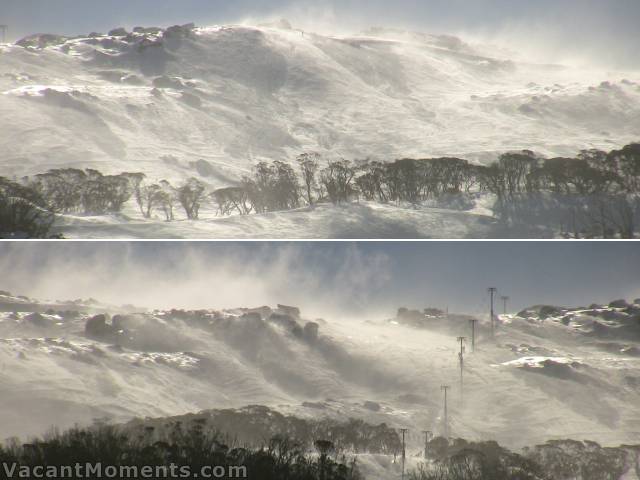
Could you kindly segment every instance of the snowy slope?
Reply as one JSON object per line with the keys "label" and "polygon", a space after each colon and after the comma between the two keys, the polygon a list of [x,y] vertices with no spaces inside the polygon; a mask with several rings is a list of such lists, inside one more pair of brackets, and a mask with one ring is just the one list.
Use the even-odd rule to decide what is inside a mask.
{"label": "snowy slope", "polygon": [[244,216],[217,217],[211,212],[205,212],[197,222],[181,219],[168,223],[159,218],[144,220],[131,207],[126,215],[102,217],[64,216],[56,224],[55,231],[63,234],[67,238],[133,238],[238,239],[282,238],[293,239],[336,238],[344,239],[415,238],[506,238],[551,237],[554,233],[544,228],[528,227],[508,227],[495,219],[485,211],[463,211],[452,209],[404,206],[371,202],[335,206],[328,204],[316,205],[288,211]]}
{"label": "snowy slope", "polygon": [[[465,355],[464,402],[460,401],[457,335],[468,335],[466,322],[443,329],[422,329],[379,318],[318,320],[319,337],[298,328],[308,323],[303,319],[281,317],[286,311],[268,308],[197,312],[154,312],[111,321],[122,330],[113,338],[84,332],[90,314],[0,313],[0,437],[41,433],[51,425],[66,426],[104,417],[120,421],[136,416],[167,416],[208,409],[260,404],[301,416],[357,417],[409,429],[409,453],[418,455],[422,444],[422,430],[443,431],[441,384],[451,385],[449,408],[452,435],[472,439],[494,439],[509,447],[519,447],[557,438],[591,439],[609,445],[640,442],[640,369],[639,304],[626,308],[570,309],[557,316],[503,316],[495,343],[488,342],[484,325],[480,327],[477,352]],[[609,322],[609,327],[629,327],[623,338],[589,327],[588,322]]]}
{"label": "snowy slope", "polygon": [[[454,154],[479,162],[491,162],[503,151],[528,148],[544,155],[573,155],[583,148],[613,149],[640,139],[640,74],[511,61],[501,52],[470,45],[457,38],[375,29],[356,36],[332,37],[287,28],[285,23],[279,27],[239,25],[140,31],[126,35],[63,38],[39,35],[15,45],[0,45],[0,175],[17,178],[59,167],[96,168],[105,173],[144,172],[152,183],[166,178],[175,185],[194,175],[212,189],[232,185],[261,160],[293,161],[299,153],[317,151],[327,159],[368,157],[381,160]],[[217,218],[210,207],[203,208],[202,222],[165,223],[157,211],[152,221],[144,221],[131,200],[120,217],[63,217],[55,229],[66,237],[125,238],[451,238],[550,237],[558,233],[543,230],[505,231],[484,208],[471,212],[431,208],[418,210],[366,204],[337,209],[328,207],[245,218]]]}
{"label": "snowy slope", "polygon": [[215,167],[206,180],[214,187],[224,185],[248,170],[258,159],[292,159],[302,151],[318,151],[330,156],[387,158],[455,154],[484,159],[504,150],[529,148],[544,154],[574,154],[580,148],[620,146],[640,138],[640,78],[637,73],[602,72],[548,65],[525,64],[479,54],[472,47],[454,38],[376,30],[352,37],[329,37],[296,30],[265,27],[225,26],[173,33],[138,33],[123,37],[109,36],[61,40],[45,47],[0,46],[0,175],[35,174],[54,166],[91,166],[107,172],[143,171],[153,179],[179,179],[196,173],[190,163],[202,158]]}

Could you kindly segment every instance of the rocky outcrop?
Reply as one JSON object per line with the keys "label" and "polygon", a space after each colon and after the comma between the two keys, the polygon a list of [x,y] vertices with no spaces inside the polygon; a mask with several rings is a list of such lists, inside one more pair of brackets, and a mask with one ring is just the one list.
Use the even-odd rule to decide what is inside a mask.
{"label": "rocky outcrop", "polygon": [[180,90],[186,88],[181,79],[175,77],[171,77],[164,75],[154,79],[153,82],[154,87],[159,88],[168,88]]}
{"label": "rocky outcrop", "polygon": [[108,36],[121,37],[125,37],[129,34],[125,28],[120,27],[111,30],[108,32]]}
{"label": "rocky outcrop", "polygon": [[27,48],[27,47],[43,49],[49,46],[55,46],[63,44],[69,39],[63,36],[51,34],[36,34],[34,35],[28,36],[16,42],[16,45]]}
{"label": "rocky outcrop", "polygon": [[273,312],[274,311],[270,308],[272,307],[265,306],[261,306],[263,307],[252,308],[247,310],[247,312],[254,312],[259,313],[262,319],[267,319]]}
{"label": "rocky outcrop", "polygon": [[303,329],[294,318],[290,315],[278,313],[272,313],[268,319],[268,322],[282,327],[290,333],[299,338],[303,338]]}
{"label": "rocky outcrop", "polygon": [[541,320],[545,320],[550,317],[554,317],[561,316],[563,312],[561,308],[553,306],[547,305],[535,305],[537,306],[530,307],[518,313],[517,316],[522,318],[537,317]]}
{"label": "rocky outcrop", "polygon": [[44,328],[51,326],[51,321],[39,313],[35,312],[24,317],[24,321],[25,321],[37,327]]}
{"label": "rocky outcrop", "polygon": [[278,304],[277,307],[278,312],[283,314],[288,315],[296,319],[300,319],[301,312],[299,308],[298,307],[288,306],[280,304]]}
{"label": "rocky outcrop", "polygon": [[618,300],[616,300],[609,303],[609,307],[614,308],[625,308],[629,307],[629,305],[626,300],[622,299]]}
{"label": "rocky outcrop", "polygon": [[136,26],[138,27],[134,27],[133,31],[134,33],[145,34],[157,35],[161,33],[163,31],[162,28],[158,27],[144,27]]}
{"label": "rocky outcrop", "polygon": [[104,314],[100,314],[88,319],[85,325],[85,335],[89,338],[104,341],[110,341],[115,337],[116,329],[113,325],[107,323],[107,316]]}
{"label": "rocky outcrop", "polygon": [[315,322],[309,322],[304,325],[303,331],[303,338],[308,342],[312,343],[316,341],[318,337],[319,331],[319,325]]}
{"label": "rocky outcrop", "polygon": [[168,28],[164,31],[164,38],[187,38],[193,36],[193,32],[195,28],[195,24],[189,23],[190,24],[172,26]]}

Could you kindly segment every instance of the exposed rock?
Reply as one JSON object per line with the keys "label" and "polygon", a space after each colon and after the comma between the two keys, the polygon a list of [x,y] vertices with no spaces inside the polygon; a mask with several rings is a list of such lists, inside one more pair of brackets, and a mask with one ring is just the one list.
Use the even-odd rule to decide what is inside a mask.
{"label": "exposed rock", "polygon": [[623,299],[619,299],[621,300],[616,300],[609,303],[609,307],[614,308],[625,308],[629,307],[629,304]]}
{"label": "exposed rock", "polygon": [[128,34],[127,30],[124,28],[120,27],[109,31],[108,36],[122,37],[126,37]]}
{"label": "exposed rock", "polygon": [[267,306],[264,306],[260,307],[254,308],[247,310],[250,312],[256,312],[260,314],[261,318],[265,319],[269,317],[273,312],[271,308]]}
{"label": "exposed rock", "polygon": [[280,304],[278,304],[277,307],[279,312],[297,319],[301,318],[300,317],[301,312],[298,307],[288,306]]}
{"label": "exposed rock", "polygon": [[537,317],[542,320],[544,320],[550,317],[558,316],[562,316],[562,310],[558,307],[547,305],[537,305],[524,310],[518,313],[517,316],[522,318],[533,317],[531,316]]}
{"label": "exposed rock", "polygon": [[101,340],[106,340],[112,338],[115,333],[115,330],[113,326],[106,323],[107,319],[106,315],[102,314],[93,317],[88,320],[85,325],[85,335],[90,338]]}
{"label": "exposed rock", "polygon": [[602,319],[607,320],[620,320],[622,316],[619,312],[615,311],[608,310],[608,311],[601,312],[599,315]]}
{"label": "exposed rock", "polygon": [[125,330],[134,326],[132,324],[134,320],[130,316],[117,314],[113,316],[111,323],[112,327],[116,330]]}
{"label": "exposed rock", "polygon": [[363,405],[364,408],[373,412],[377,412],[381,410],[381,408],[379,404],[375,402],[369,401],[365,401]]}
{"label": "exposed rock", "polygon": [[138,33],[145,34],[149,34],[156,35],[162,32],[162,28],[158,27],[144,27],[136,26],[138,27],[134,27],[133,32]]}
{"label": "exposed rock", "polygon": [[193,35],[193,31],[195,28],[195,24],[190,23],[181,26],[177,25],[167,28],[164,33],[164,38],[185,38],[189,37]]}
{"label": "exposed rock", "polygon": [[303,331],[303,337],[306,341],[310,342],[314,342],[317,340],[319,331],[319,325],[314,322],[309,322],[305,324]]}
{"label": "exposed rock", "polygon": [[50,34],[36,34],[34,35],[28,36],[16,42],[16,45],[23,47],[41,48],[39,49],[45,48],[49,46],[53,46],[60,45],[66,42],[68,38],[63,36]]}
{"label": "exposed rock", "polygon": [[268,322],[275,324],[284,328],[295,336],[298,337],[302,337],[303,333],[302,327],[301,327],[292,316],[285,314],[277,313],[273,313],[268,317]]}
{"label": "exposed rock", "polygon": [[[155,38],[145,38],[137,41],[137,49],[141,52],[149,48],[160,48],[164,46],[162,40]],[[135,38],[131,41],[135,42],[136,40]]]}
{"label": "exposed rock", "polygon": [[242,315],[240,319],[246,320],[252,322],[261,322],[262,320],[262,315],[258,312],[253,311],[255,312],[248,312]]}
{"label": "exposed rock", "polygon": [[35,312],[28,315],[24,317],[24,320],[30,323],[35,326],[40,327],[45,327],[50,326],[50,321],[48,320],[43,316],[39,313]]}
{"label": "exposed rock", "polygon": [[154,78],[153,83],[154,87],[159,88],[169,88],[176,89],[180,90],[184,88],[184,84],[182,82],[179,78],[166,76],[160,76],[162,77]]}
{"label": "exposed rock", "polygon": [[523,370],[530,372],[539,373],[552,377],[565,380],[570,380],[583,382],[587,379],[575,370],[580,368],[581,364],[577,362],[565,363],[558,362],[550,359],[540,362],[539,366],[535,366],[526,364],[522,366]]}

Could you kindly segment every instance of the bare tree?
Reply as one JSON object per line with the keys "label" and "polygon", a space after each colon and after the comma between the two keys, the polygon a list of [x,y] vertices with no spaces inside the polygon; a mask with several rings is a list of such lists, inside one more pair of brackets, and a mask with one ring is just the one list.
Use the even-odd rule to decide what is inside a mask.
{"label": "bare tree", "polygon": [[159,198],[162,188],[157,184],[152,184],[148,185],[139,185],[135,193],[136,201],[144,218],[151,218],[152,211],[155,205],[159,203]]}
{"label": "bare tree", "polygon": [[254,207],[247,189],[243,187],[229,187],[214,191],[211,195],[218,206],[218,213],[221,215],[230,215],[233,210],[235,210],[241,215],[247,215],[251,213]]}
{"label": "bare tree", "polygon": [[156,200],[157,202],[164,212],[166,221],[169,222],[174,220],[174,206],[177,196],[176,191],[167,180],[162,180],[160,183],[160,189],[157,193]]}
{"label": "bare tree", "polygon": [[309,205],[313,205],[312,191],[317,185],[316,176],[319,166],[320,155],[317,153],[305,153],[298,156],[297,161],[300,167],[302,178],[307,194],[307,201]]}
{"label": "bare tree", "polygon": [[198,219],[201,203],[205,196],[205,188],[204,184],[195,178],[190,178],[183,186],[178,189],[177,193],[178,199],[186,214],[188,219],[192,220],[194,219]]}
{"label": "bare tree", "polygon": [[36,175],[34,186],[46,201],[49,209],[56,213],[69,213],[81,210],[83,187],[88,175],[81,170],[71,168],[50,170],[43,174]]}
{"label": "bare tree", "polygon": [[348,200],[349,194],[352,189],[352,183],[356,172],[350,162],[346,160],[329,162],[328,166],[321,171],[321,181],[331,201],[335,204]]}

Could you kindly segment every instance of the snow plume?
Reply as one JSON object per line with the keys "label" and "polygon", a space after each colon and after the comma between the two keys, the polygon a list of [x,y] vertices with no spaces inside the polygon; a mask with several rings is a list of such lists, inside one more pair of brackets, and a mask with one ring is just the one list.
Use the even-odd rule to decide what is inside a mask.
{"label": "snow plume", "polygon": [[100,244],[90,243],[61,245],[12,244],[0,248],[0,271],[4,280],[2,288],[42,299],[61,300],[91,297],[115,305],[131,304],[149,308],[226,308],[247,307],[282,303],[300,306],[304,313],[328,315],[335,312],[349,312],[374,307],[371,296],[389,280],[386,267],[388,260],[383,253],[364,253],[355,245],[340,249],[330,245],[310,247],[296,244],[250,244],[220,243],[216,244],[118,243]]}
{"label": "snow plume", "polygon": [[499,0],[479,0],[471,3],[465,0],[443,2],[436,0],[418,2],[407,0],[392,4],[378,0],[356,1],[346,2],[325,1],[321,2],[296,1],[274,6],[269,13],[261,12],[261,16],[243,16],[243,22],[254,25],[265,22],[273,23],[285,17],[294,28],[332,35],[349,35],[377,26],[396,29],[418,31],[436,34],[452,34],[476,44],[491,45],[484,53],[490,56],[500,55],[501,49],[507,49],[512,60],[515,53],[521,61],[630,69],[640,68],[634,48],[638,41],[637,32],[631,21],[640,13],[640,8],[636,0],[622,0],[613,7],[611,3],[601,0],[575,0],[528,2],[510,2]]}
{"label": "snow plume", "polygon": [[634,47],[639,43],[635,22],[640,14],[640,4],[635,0],[539,0],[534,2],[522,0],[401,0],[394,2],[379,0],[294,0],[237,0],[231,3],[220,0],[186,0],[182,2],[170,2],[166,0],[140,0],[133,2],[114,0],[103,5],[75,0],[61,2],[4,0],[0,12],[3,22],[11,26],[10,35],[12,40],[38,31],[70,35],[85,34],[92,30],[105,31],[116,26],[131,28],[137,25],[169,25],[194,21],[199,25],[209,25],[241,21],[251,24],[270,23],[286,17],[294,27],[320,33],[338,34],[358,32],[372,26],[380,26],[448,34],[475,35],[502,39],[506,45],[525,49],[524,54],[531,55],[543,52],[548,61],[579,57],[619,66],[639,66]]}
{"label": "snow plume", "polygon": [[339,8],[328,3],[308,2],[296,2],[273,11],[266,15],[246,15],[242,17],[239,23],[250,26],[261,25],[269,25],[281,28],[289,25],[292,29],[307,31],[323,35],[349,35],[367,28],[371,26],[364,16],[360,18],[347,14]]}

